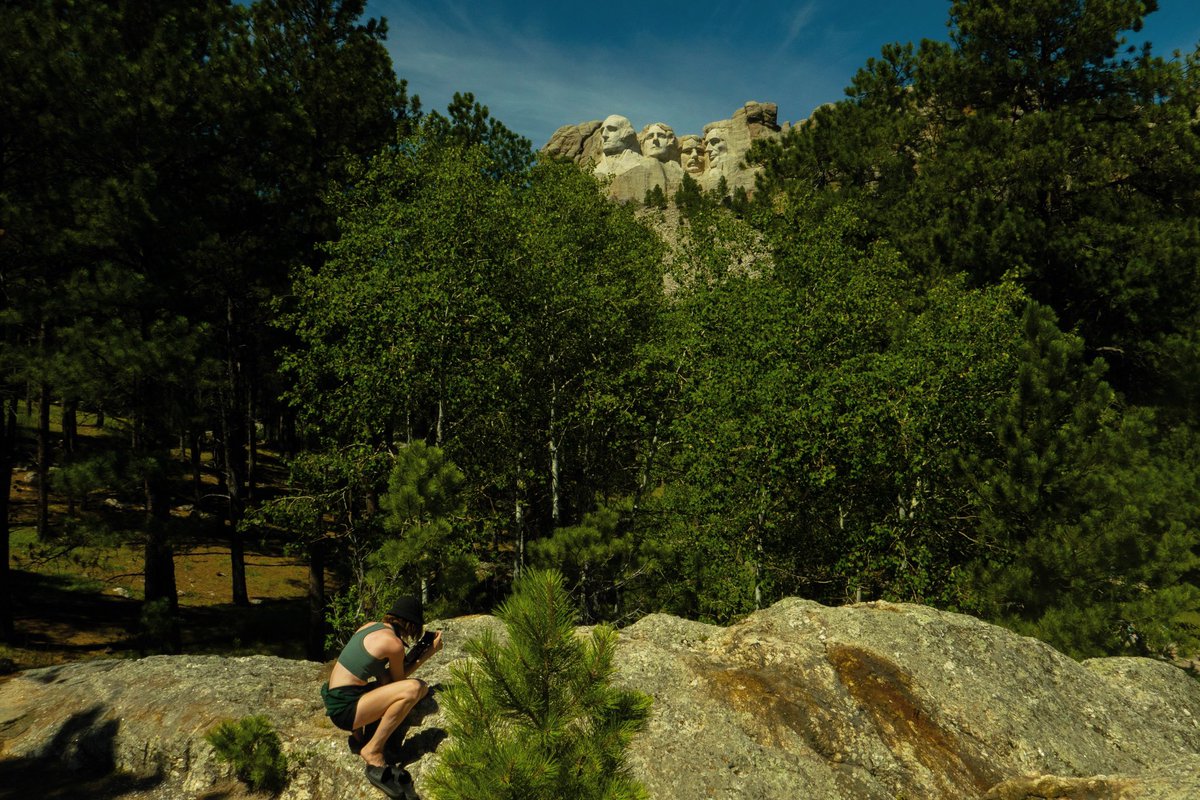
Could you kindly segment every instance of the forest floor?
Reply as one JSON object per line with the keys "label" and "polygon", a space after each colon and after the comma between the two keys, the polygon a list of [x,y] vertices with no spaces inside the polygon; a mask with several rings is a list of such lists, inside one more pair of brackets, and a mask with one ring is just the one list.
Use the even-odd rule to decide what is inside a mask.
{"label": "forest floor", "polygon": [[[114,491],[93,492],[88,498],[88,515],[104,521],[105,534],[88,536],[59,536],[42,542],[36,535],[36,479],[31,458],[17,463],[10,495],[11,554],[10,573],[16,633],[14,643],[0,646],[0,673],[85,659],[145,655],[137,634],[143,591],[143,539],[137,528],[143,513],[136,497]],[[263,653],[302,659],[307,615],[308,566],[286,552],[281,543],[247,541],[245,564],[250,607],[233,604],[230,553],[224,534],[225,526],[219,517],[199,510],[219,501],[216,476],[205,462],[200,503],[194,503],[196,492],[189,479],[183,478],[172,516],[179,523],[174,541],[176,579],[184,652],[241,655]],[[83,417],[79,429],[81,441],[93,447],[106,447],[105,439],[114,436],[113,427],[98,429],[90,417]],[[50,493],[50,530],[62,531],[67,514],[66,498]],[[266,479],[279,485],[284,473],[273,453],[260,454]],[[180,475],[190,473],[181,462]],[[59,432],[52,423],[52,439]]]}

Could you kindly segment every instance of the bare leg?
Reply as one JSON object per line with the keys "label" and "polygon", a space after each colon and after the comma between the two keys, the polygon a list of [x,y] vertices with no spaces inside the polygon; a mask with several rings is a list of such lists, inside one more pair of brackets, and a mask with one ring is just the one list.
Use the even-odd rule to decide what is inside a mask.
{"label": "bare leg", "polygon": [[355,729],[379,720],[379,725],[372,739],[364,745],[359,755],[368,765],[387,766],[382,752],[387,740],[411,710],[427,694],[428,686],[423,680],[406,679],[379,688],[364,695],[359,701],[354,722]]}

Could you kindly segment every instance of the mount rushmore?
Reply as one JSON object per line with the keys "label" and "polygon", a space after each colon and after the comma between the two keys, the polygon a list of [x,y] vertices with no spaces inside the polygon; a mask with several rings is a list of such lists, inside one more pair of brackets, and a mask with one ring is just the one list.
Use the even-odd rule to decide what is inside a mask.
{"label": "mount rushmore", "polygon": [[658,186],[669,199],[679,189],[685,175],[691,177],[706,191],[718,190],[723,178],[728,194],[740,188],[753,192],[755,171],[744,164],[744,158],[754,140],[779,135],[783,129],[777,122],[776,104],[750,101],[729,118],[706,124],[701,135],[690,134],[677,136],[671,126],[663,122],[648,123],[638,133],[629,118],[616,114],[598,120],[560,127],[543,148],[543,152],[570,159],[581,166],[590,166],[597,177],[610,180],[608,191],[611,198],[624,202],[642,202],[650,190]]}

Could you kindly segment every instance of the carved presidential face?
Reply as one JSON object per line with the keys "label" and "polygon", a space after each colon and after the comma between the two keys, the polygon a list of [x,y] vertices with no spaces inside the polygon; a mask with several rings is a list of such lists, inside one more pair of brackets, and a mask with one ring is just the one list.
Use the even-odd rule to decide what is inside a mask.
{"label": "carved presidential face", "polygon": [[640,141],[643,155],[664,162],[674,160],[676,153],[677,143],[674,131],[664,123],[653,123],[644,128],[640,137]]}
{"label": "carved presidential face", "polygon": [[686,135],[679,140],[679,145],[681,152],[681,164],[685,172],[692,175],[698,175],[704,172],[706,165],[704,144],[700,137],[693,135]]}
{"label": "carved presidential face", "polygon": [[601,145],[604,155],[617,155],[627,150],[636,150],[637,144],[637,137],[632,125],[628,119],[619,115],[611,115],[603,121],[601,128]]}
{"label": "carved presidential face", "polygon": [[705,133],[704,144],[709,167],[721,166],[728,156],[728,143],[725,131],[720,127],[715,127],[710,129]]}

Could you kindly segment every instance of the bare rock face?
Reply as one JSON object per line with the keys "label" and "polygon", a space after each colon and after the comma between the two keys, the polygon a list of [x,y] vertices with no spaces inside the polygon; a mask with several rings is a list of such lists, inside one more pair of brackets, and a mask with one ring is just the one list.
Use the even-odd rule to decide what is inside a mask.
{"label": "bare rock face", "polygon": [[876,604],[829,609],[806,601],[786,600],[728,629],[712,628],[651,616],[624,631],[629,656],[622,665],[621,679],[655,695],[656,707],[645,742],[633,756],[654,797],[799,797],[891,800],[895,798],[1010,798],[1039,781],[1086,788],[1090,794],[1028,794],[1032,798],[1200,798],[1200,685],[1177,668],[1144,660],[1095,661],[1082,665],[1043,644],[966,617],[915,606]]}
{"label": "bare rock face", "polygon": [[599,140],[593,136],[602,123],[599,119],[574,125],[567,125],[560,128],[553,134],[549,142],[543,147],[542,151],[553,156],[570,159],[576,163],[584,163],[586,154],[587,160],[594,161],[599,156]]}
{"label": "bare rock face", "polygon": [[753,193],[755,172],[744,164],[744,160],[754,139],[779,135],[776,104],[751,101],[735,112],[731,118],[706,124],[702,135],[690,134],[679,136],[665,122],[650,122],[637,135],[631,122],[624,116],[611,115],[604,120],[564,126],[556,131],[543,149],[545,153],[569,159],[585,168],[590,167],[597,176],[611,181],[608,185],[609,196],[620,202],[642,202],[648,190],[658,186],[671,198],[687,173],[707,191],[718,191],[723,184],[726,195],[740,189]]}
{"label": "bare rock face", "polygon": [[[1068,800],[1190,800],[1200,796],[1200,685],[1180,669],[1143,659],[1104,659],[1078,663],[1045,645],[967,617],[916,606],[879,603],[833,608],[790,598],[727,629],[653,614],[621,632],[618,682],[653,695],[652,720],[634,744],[630,761],[653,798],[820,798],[824,800],[931,800],[1064,798]],[[130,777],[129,791],[106,796],[166,798],[205,797],[230,780],[230,768],[216,760],[202,734],[224,719],[265,713],[280,731],[294,766],[283,799],[336,800],[374,796],[344,738],[323,716],[318,695],[322,666],[268,657],[234,658],[183,656],[83,663],[24,672],[0,684],[0,778],[10,785],[43,778],[50,763],[56,773],[84,778],[115,769]],[[402,751],[419,789],[446,735],[435,692],[416,709]],[[467,638],[499,624],[488,616],[443,622],[446,650],[423,668],[430,683],[445,681]]]}

